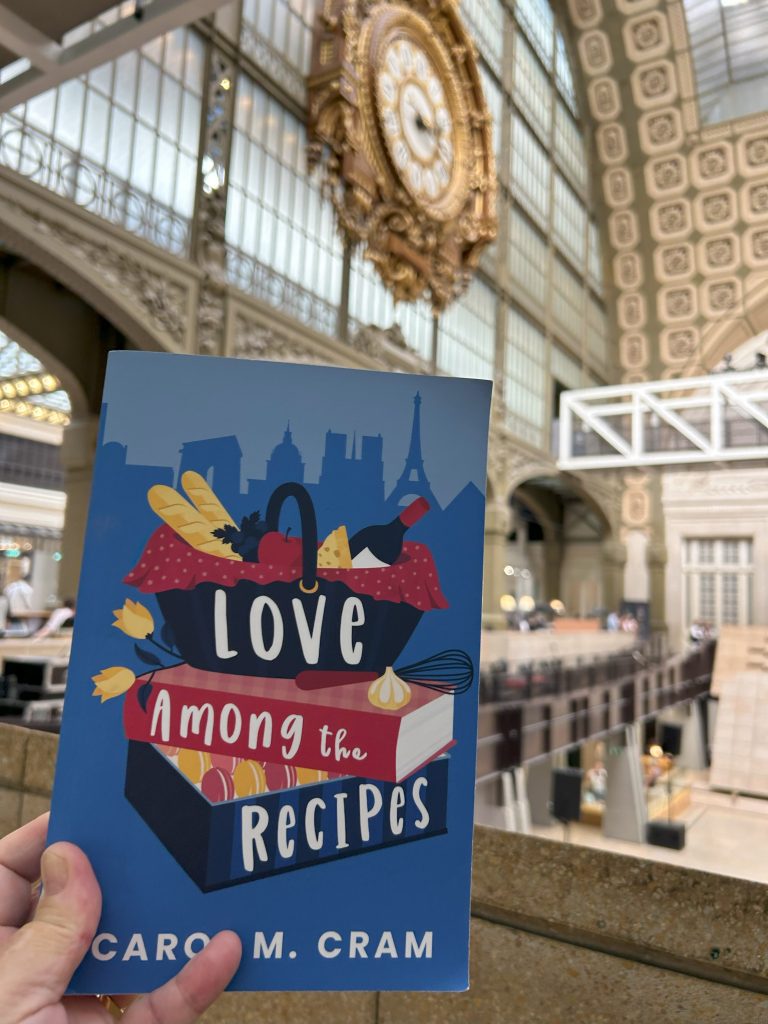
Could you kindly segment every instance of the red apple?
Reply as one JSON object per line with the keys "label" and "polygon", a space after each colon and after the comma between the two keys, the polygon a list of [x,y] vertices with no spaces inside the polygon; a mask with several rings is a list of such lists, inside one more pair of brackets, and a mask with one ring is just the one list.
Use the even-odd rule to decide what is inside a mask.
{"label": "red apple", "polygon": [[299,563],[302,555],[302,545],[301,538],[288,536],[278,531],[266,532],[259,543],[258,552],[259,562],[264,563],[289,567]]}

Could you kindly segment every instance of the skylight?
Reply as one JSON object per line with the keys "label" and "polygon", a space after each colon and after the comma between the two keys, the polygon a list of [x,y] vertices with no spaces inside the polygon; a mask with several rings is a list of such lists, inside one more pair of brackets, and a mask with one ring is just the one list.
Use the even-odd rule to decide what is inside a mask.
{"label": "skylight", "polygon": [[685,9],[698,88],[701,121],[706,124],[718,123],[768,110],[768,71],[765,58],[765,47],[768,24],[768,0],[683,0]]}

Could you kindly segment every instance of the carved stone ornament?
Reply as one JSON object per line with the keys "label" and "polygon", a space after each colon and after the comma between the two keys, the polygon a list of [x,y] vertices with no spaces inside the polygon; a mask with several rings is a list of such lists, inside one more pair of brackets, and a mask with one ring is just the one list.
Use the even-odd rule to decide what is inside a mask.
{"label": "carved stone ornament", "polygon": [[485,102],[473,44],[460,19],[457,0],[324,0],[316,20],[311,71],[308,81],[308,161],[310,168],[322,165],[324,190],[333,204],[342,238],[353,247],[360,244],[397,301],[413,301],[426,296],[438,312],[466,289],[483,250],[497,236],[496,183],[491,117]]}
{"label": "carved stone ornament", "polygon": [[240,358],[263,359],[302,363],[332,363],[332,359],[322,359],[315,352],[295,341],[275,332],[272,328],[246,318],[239,314],[235,318],[233,349],[233,355]]}
{"label": "carved stone ornament", "polygon": [[410,350],[399,325],[395,324],[385,329],[371,324],[359,326],[351,336],[350,343],[354,349],[376,360],[378,366],[384,369],[400,372],[407,370],[414,372],[428,372],[429,366],[417,355]]}
{"label": "carved stone ornament", "polygon": [[183,348],[187,336],[189,291],[183,284],[160,273],[156,264],[149,265],[141,259],[139,253],[134,254],[85,237],[62,223],[45,217],[39,210],[3,199],[1,203],[27,215],[38,233],[50,238],[66,247],[74,266],[80,263],[101,278],[108,291],[114,291],[127,298],[140,309],[153,326],[166,334],[175,347]]}

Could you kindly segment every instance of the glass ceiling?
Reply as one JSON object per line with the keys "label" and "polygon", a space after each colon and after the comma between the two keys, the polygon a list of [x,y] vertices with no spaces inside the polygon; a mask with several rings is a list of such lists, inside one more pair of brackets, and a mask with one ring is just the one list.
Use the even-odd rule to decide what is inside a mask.
{"label": "glass ceiling", "polygon": [[64,425],[69,423],[71,408],[67,392],[60,387],[58,380],[46,370],[42,363],[0,330],[0,413],[9,413],[42,422]]}
{"label": "glass ceiling", "polygon": [[685,9],[698,88],[700,114],[703,123],[717,123],[768,110],[768,67],[766,63],[766,44],[768,40],[768,0],[683,0]]}

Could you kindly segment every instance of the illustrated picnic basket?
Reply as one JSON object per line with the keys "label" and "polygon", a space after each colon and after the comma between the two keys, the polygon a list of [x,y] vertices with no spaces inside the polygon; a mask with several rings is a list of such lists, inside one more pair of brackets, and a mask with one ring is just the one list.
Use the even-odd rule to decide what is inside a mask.
{"label": "illustrated picnic basket", "polygon": [[301,555],[300,566],[229,560],[191,547],[166,524],[153,533],[136,567],[124,580],[144,593],[154,594],[178,652],[190,666],[208,671],[276,678],[291,678],[306,670],[374,672],[379,675],[399,657],[425,611],[447,607],[432,555],[425,545],[406,541],[395,565],[373,569],[319,568],[317,564],[318,541],[315,509],[308,490],[298,483],[284,483],[274,491],[267,505],[266,530],[278,532],[281,510],[288,497],[297,502],[301,523]]}

